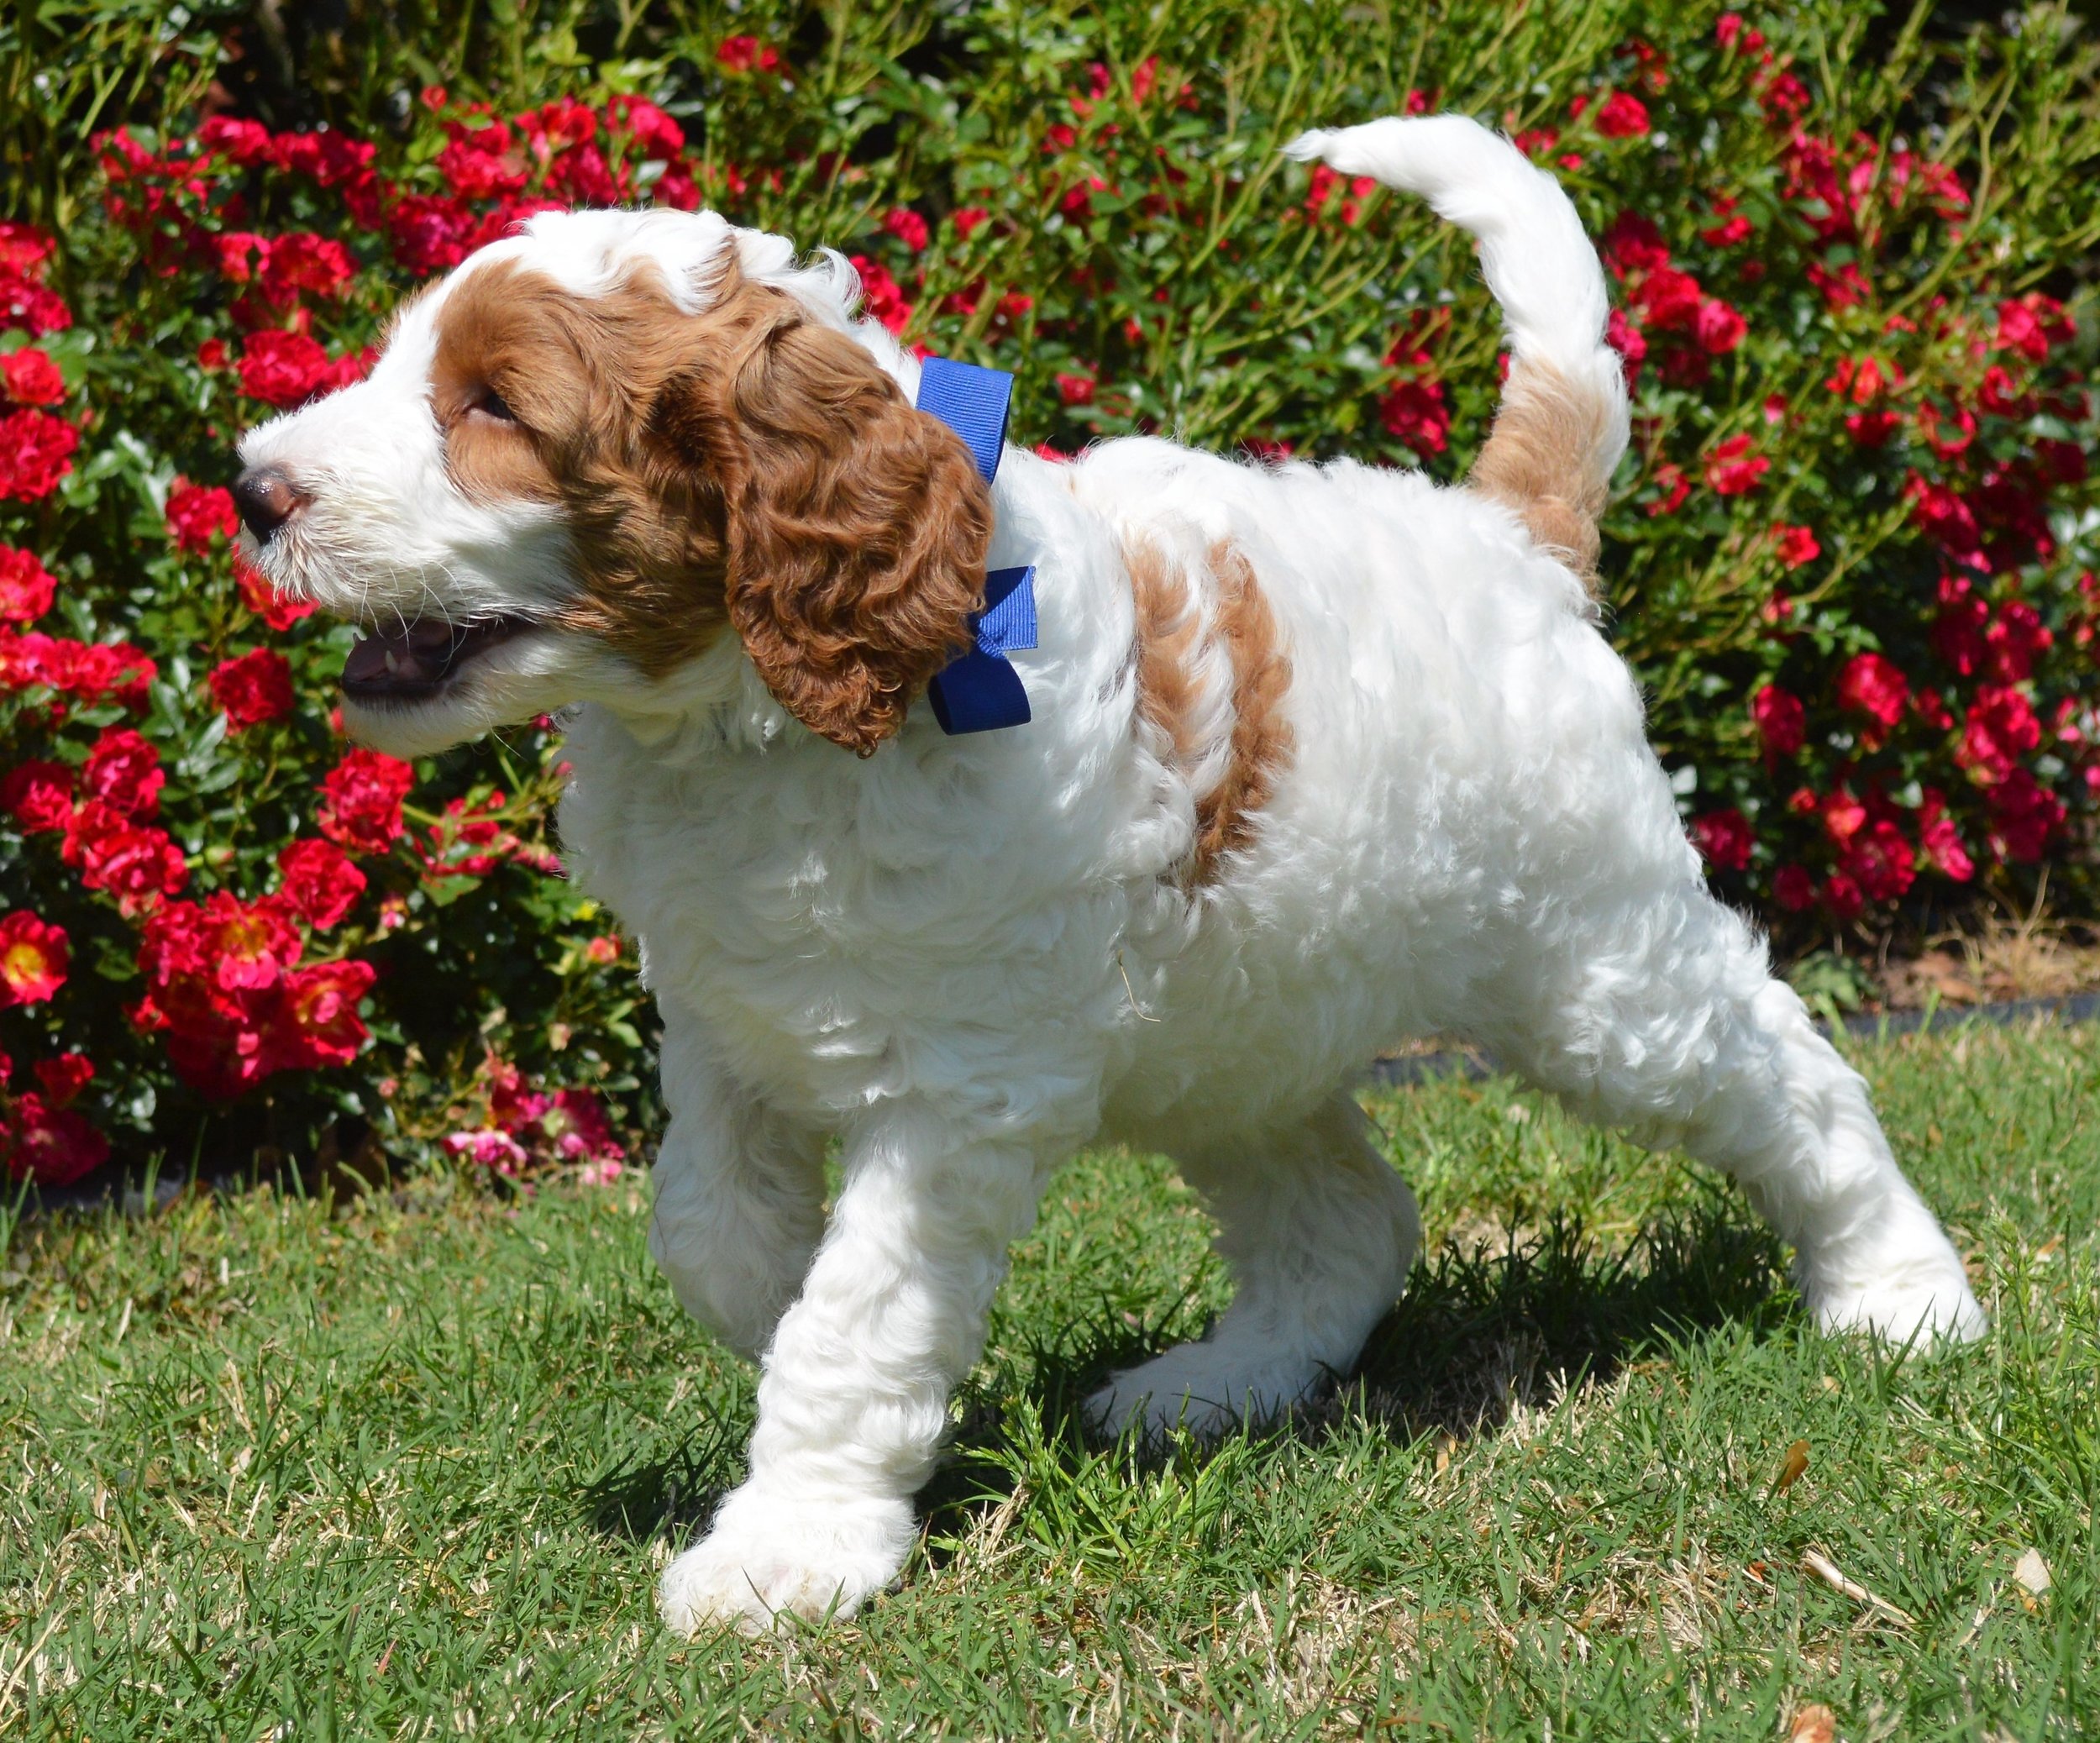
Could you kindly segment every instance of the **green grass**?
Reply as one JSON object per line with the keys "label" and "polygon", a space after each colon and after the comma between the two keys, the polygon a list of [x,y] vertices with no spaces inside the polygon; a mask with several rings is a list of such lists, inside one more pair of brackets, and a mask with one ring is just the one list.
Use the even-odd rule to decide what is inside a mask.
{"label": "green grass", "polygon": [[[1074,1407],[1100,1368],[1196,1330],[1224,1294],[1192,1200],[1152,1159],[1097,1152],[1059,1175],[1002,1302],[903,1587],[852,1623],[768,1642],[665,1638],[649,1599],[653,1577],[738,1474],[753,1377],[680,1315],[644,1255],[642,1191],[551,1189],[514,1207],[440,1177],[349,1205],[253,1194],[15,1230],[0,1302],[0,1732],[38,1735],[1406,1735],[1773,1738],[1802,1702],[1827,1703],[1845,1738],[2068,1738],[2100,1727],[2100,1557],[2092,1533],[2100,1452],[2100,1031],[1972,1032],[1861,1050],[1901,1152],[1957,1232],[1997,1327],[1978,1348],[1937,1362],[1821,1339],[1779,1278],[1777,1251],[1736,1198],[1674,1157],[1651,1157],[1582,1130],[1507,1084],[1443,1084],[1371,1102],[1420,1194],[1435,1254],[1374,1340],[1359,1382],[1297,1429],[1149,1458],[1089,1447]],[[1841,1594],[1802,1568],[1812,1547],[1909,1620]],[[2036,1598],[2012,1573],[2032,1546],[2055,1578]],[[1793,1441],[1808,1441],[1807,1474],[1782,1490],[1774,1482]]]}

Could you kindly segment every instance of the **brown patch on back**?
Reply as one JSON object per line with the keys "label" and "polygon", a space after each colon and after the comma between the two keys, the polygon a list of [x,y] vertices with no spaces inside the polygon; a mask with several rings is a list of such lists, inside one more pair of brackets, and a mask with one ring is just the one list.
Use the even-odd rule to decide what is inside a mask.
{"label": "brown patch on back", "polygon": [[1593,395],[1583,393],[1551,365],[1528,360],[1512,364],[1501,408],[1470,475],[1472,486],[1516,512],[1536,543],[1562,556],[1594,598],[1598,591],[1599,523],[1608,500],[1609,478],[1599,476],[1594,456],[1610,450],[1609,408]]}
{"label": "brown patch on back", "polygon": [[1125,548],[1126,565],[1131,581],[1135,606],[1139,714],[1161,732],[1177,764],[1186,769],[1201,754],[1200,732],[1197,719],[1197,686],[1191,663],[1203,627],[1187,582],[1156,545],[1137,542]]}
{"label": "brown patch on back", "polygon": [[1282,706],[1290,682],[1290,667],[1280,645],[1273,615],[1259,588],[1253,569],[1236,545],[1221,542],[1210,549],[1210,567],[1218,587],[1219,622],[1230,653],[1233,675],[1233,725],[1229,761],[1224,780],[1210,799],[1199,803],[1194,881],[1205,882],[1217,858],[1250,844],[1259,814],[1293,746],[1293,732]]}
{"label": "brown patch on back", "polygon": [[[1226,540],[1208,551],[1209,611],[1197,592],[1204,580],[1148,542],[1132,542],[1124,550],[1134,598],[1138,714],[1158,732],[1164,754],[1192,789],[1196,827],[1189,851],[1175,874],[1184,889],[1194,890],[1214,883],[1224,857],[1252,845],[1261,814],[1289,756],[1294,736],[1284,707],[1292,672],[1272,614],[1252,565],[1237,546]],[[1218,743],[1225,718],[1205,670],[1212,654],[1222,654],[1230,672],[1229,727]]]}
{"label": "brown patch on back", "polygon": [[[564,511],[584,586],[558,621],[603,640],[652,679],[675,670],[733,627],[776,699],[811,729],[864,755],[901,725],[908,700],[967,638],[967,614],[980,606],[991,520],[989,492],[958,436],[911,408],[894,381],[848,334],[816,322],[785,292],[745,280],[731,260],[708,308],[687,314],[647,269],[595,296],[581,297],[517,261],[479,269],[458,283],[438,314],[432,386],[451,476],[472,497],[551,502]],[[489,415],[493,392],[515,420]]]}

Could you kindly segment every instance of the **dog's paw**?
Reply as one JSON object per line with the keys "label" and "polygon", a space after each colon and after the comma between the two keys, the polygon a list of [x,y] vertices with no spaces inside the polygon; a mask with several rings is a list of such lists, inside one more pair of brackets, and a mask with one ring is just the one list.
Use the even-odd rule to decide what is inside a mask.
{"label": "dog's paw", "polygon": [[1896,1345],[1914,1342],[1922,1348],[1948,1347],[1971,1343],[1987,1334],[1990,1322],[1957,1264],[1951,1271],[1933,1278],[1898,1278],[1862,1289],[1818,1293],[1813,1299],[1817,1321],[1822,1331],[1833,1335],[1868,1335]]}
{"label": "dog's paw", "polygon": [[1870,1254],[1808,1278],[1806,1293],[1821,1329],[1833,1335],[1866,1334],[1897,1345],[1914,1342],[1923,1349],[1971,1343],[1987,1333],[1990,1321],[1971,1292],[1961,1258],[1943,1231],[1919,1206],[1919,1214],[1884,1233]]}
{"label": "dog's paw", "polygon": [[1110,1439],[1137,1428],[1147,1441],[1158,1441],[1179,1428],[1202,1441],[1220,1438],[1246,1420],[1260,1424],[1305,1399],[1322,1376],[1315,1366],[1281,1359],[1249,1363],[1245,1351],[1236,1353],[1215,1342],[1184,1344],[1122,1373],[1089,1398],[1085,1408],[1086,1422],[1095,1433]]}
{"label": "dog's paw", "polygon": [[659,1583],[659,1607],[667,1627],[688,1637],[727,1625],[753,1636],[772,1630],[784,1614],[813,1621],[848,1616],[898,1575],[915,1538],[914,1521],[908,1503],[853,1500],[758,1491],[748,1486],[725,1499],[706,1537],[672,1561]]}

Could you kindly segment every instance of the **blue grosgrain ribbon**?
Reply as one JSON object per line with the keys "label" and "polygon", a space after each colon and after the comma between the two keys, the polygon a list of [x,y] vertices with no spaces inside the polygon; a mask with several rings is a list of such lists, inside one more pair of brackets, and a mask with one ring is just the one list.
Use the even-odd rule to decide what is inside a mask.
{"label": "blue grosgrain ribbon", "polygon": [[[942,731],[954,736],[1020,725],[1032,719],[1026,689],[1008,656],[1038,645],[1032,565],[993,570],[987,575],[984,607],[968,620],[974,646],[930,680],[927,697]],[[916,409],[941,419],[961,437],[987,485],[996,476],[1003,449],[1013,379],[1009,373],[929,356],[922,360]]]}

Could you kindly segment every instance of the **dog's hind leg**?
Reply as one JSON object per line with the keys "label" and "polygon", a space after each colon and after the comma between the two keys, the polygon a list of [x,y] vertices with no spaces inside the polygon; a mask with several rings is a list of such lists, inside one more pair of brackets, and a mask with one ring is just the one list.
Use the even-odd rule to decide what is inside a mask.
{"label": "dog's hind leg", "polygon": [[1497,1001],[1510,1015],[1481,1034],[1502,1060],[1583,1116],[1654,1146],[1672,1143],[1730,1174],[1797,1252],[1796,1277],[1819,1321],[1829,1331],[1867,1331],[1901,1342],[1916,1335],[1966,1341],[1987,1326],[1954,1247],[1894,1161],[1861,1079],[1814,1026],[1797,994],[1771,974],[1766,948],[1742,920],[1692,879],[1672,878],[1659,887],[1599,893],[1588,913],[1574,903],[1558,909],[1552,944],[1510,974]]}
{"label": "dog's hind leg", "polygon": [[1411,1192],[1368,1141],[1366,1117],[1348,1093],[1337,1092],[1302,1121],[1180,1156],[1183,1176],[1203,1194],[1221,1227],[1216,1245],[1236,1284],[1236,1297],[1205,1340],[1178,1347],[1121,1375],[1089,1401],[1089,1415],[1096,1426],[1111,1432],[1138,1421],[1154,1434],[1180,1424],[1200,1435],[1215,1435],[1242,1420],[1259,1420],[1288,1409],[1352,1367],[1373,1326],[1399,1296],[1420,1241],[1420,1220]]}
{"label": "dog's hind leg", "polygon": [[699,1022],[665,999],[661,1081],[672,1115],[653,1171],[654,1209],[648,1244],[683,1306],[739,1354],[756,1358],[770,1341],[780,1317],[801,1287],[822,1231],[823,1135],[786,1122],[753,1103],[725,1078],[711,1058]]}

